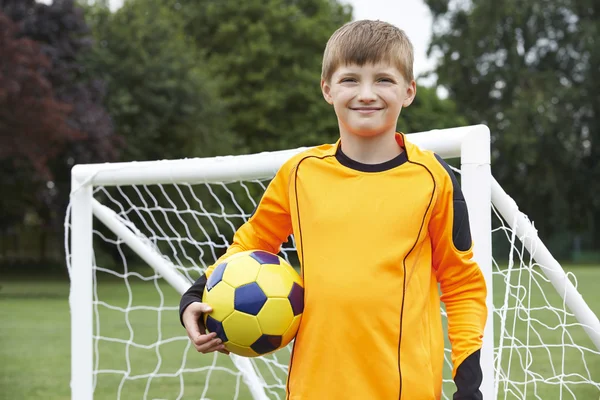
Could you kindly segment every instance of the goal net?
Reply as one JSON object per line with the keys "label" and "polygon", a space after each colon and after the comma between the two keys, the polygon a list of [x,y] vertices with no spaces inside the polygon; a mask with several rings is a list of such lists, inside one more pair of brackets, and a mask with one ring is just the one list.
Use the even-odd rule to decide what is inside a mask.
{"label": "goal net", "polygon": [[[236,229],[249,218],[278,167],[301,149],[252,155],[166,161],[88,165],[74,167],[71,201],[65,222],[67,262],[71,279],[72,351],[71,391],[73,399],[284,399],[290,347],[264,357],[250,359],[217,353],[204,355],[195,351],[178,319],[179,297],[226,249]],[[453,161],[469,207],[476,257],[489,285],[489,313],[482,352],[483,390],[485,399],[597,399],[600,394],[600,323],[579,292],[577,272],[562,269],[539,239],[533,225],[490,175],[489,132],[483,125],[411,134],[406,139]],[[451,376],[450,347],[446,343],[443,399],[451,399],[455,389]],[[299,266],[293,236],[283,246],[280,254],[294,266]]]}

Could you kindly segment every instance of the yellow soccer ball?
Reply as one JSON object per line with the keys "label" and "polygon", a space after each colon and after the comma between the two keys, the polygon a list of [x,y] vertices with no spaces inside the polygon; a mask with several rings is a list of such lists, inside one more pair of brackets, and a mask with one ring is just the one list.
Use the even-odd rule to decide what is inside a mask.
{"label": "yellow soccer ball", "polygon": [[302,278],[298,274],[285,260],[274,254],[259,249],[235,254],[216,267],[208,279],[203,294],[203,302],[210,305],[214,311],[204,315],[204,322],[208,332],[215,332],[223,342],[226,349],[232,353],[248,357],[261,356],[275,351],[287,345],[296,336],[304,306],[304,291]]}

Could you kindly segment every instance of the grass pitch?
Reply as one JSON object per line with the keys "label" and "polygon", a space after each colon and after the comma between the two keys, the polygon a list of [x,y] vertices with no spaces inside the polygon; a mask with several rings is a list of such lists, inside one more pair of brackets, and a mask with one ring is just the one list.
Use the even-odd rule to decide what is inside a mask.
{"label": "grass pitch", "polygon": [[[201,355],[188,345],[184,329],[179,325],[177,309],[179,295],[164,284],[131,279],[128,286],[122,281],[105,280],[98,283],[98,298],[105,303],[96,304],[98,310],[96,322],[102,336],[110,340],[96,340],[97,368],[95,399],[200,399],[250,399],[251,395],[228,357],[221,355]],[[70,318],[68,302],[69,283],[58,279],[37,279],[33,278],[0,278],[0,399],[41,399],[54,400],[71,398],[69,385],[71,365]],[[600,357],[588,351],[584,355],[586,363],[582,363],[582,349],[578,347],[554,348],[547,344],[570,342],[566,332],[570,334],[574,343],[583,348],[594,349],[593,345],[581,327],[553,329],[564,316],[541,307],[549,303],[561,307],[562,301],[556,293],[544,286],[540,289],[532,287],[529,307],[537,310],[526,316],[517,311],[507,311],[505,331],[528,340],[535,371],[540,376],[519,376],[520,363],[532,362],[526,352],[503,353],[503,365],[520,384],[500,387],[500,398],[514,399],[518,390],[534,399],[597,399],[600,395]],[[596,315],[600,315],[600,266],[568,267],[576,276],[579,290]],[[287,349],[276,353],[277,361],[260,364],[261,372],[271,380],[266,383],[272,386],[269,392],[271,398],[283,398],[284,370],[288,357]],[[576,380],[576,374],[591,378],[597,385],[572,384],[561,389],[558,378],[554,381],[539,377],[559,375],[565,370],[564,379]],[[504,295],[501,281],[495,288],[495,303],[502,304]],[[443,386],[447,397],[451,398],[454,384],[448,383]],[[496,342],[500,339],[500,318],[495,318]],[[504,347],[519,345],[505,338]],[[527,326],[535,328],[535,333],[525,334]],[[166,307],[160,313],[151,307]],[[128,313],[121,312],[118,308],[128,308]],[[150,379],[149,374],[159,374]],[[567,317],[566,323],[574,322]],[[127,380],[122,371],[127,371]]]}

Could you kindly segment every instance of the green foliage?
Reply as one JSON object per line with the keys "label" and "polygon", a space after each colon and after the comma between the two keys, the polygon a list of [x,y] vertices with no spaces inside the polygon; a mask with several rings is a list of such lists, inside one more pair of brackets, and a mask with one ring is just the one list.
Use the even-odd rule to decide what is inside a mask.
{"label": "green foliage", "polygon": [[525,2],[514,0],[499,2],[474,0],[469,7],[448,7],[448,0],[427,0],[434,14],[436,27],[431,47],[443,54],[436,72],[440,83],[448,88],[451,99],[455,101],[470,123],[484,123],[490,126],[493,137],[493,173],[520,206],[536,223],[544,238],[554,238],[564,244],[564,232],[578,233],[600,237],[600,201],[595,194],[600,190],[600,80],[598,35],[600,31],[600,3],[590,0],[537,0]]}
{"label": "green foliage", "polygon": [[126,145],[122,160],[148,160],[213,155],[226,149],[230,139],[227,119],[223,117],[222,103],[215,95],[214,81],[206,73],[206,66],[201,53],[184,34],[182,21],[171,9],[157,2],[130,1],[113,14],[104,6],[89,6],[86,15],[96,41],[94,49],[85,60],[86,67],[107,81],[108,88],[106,104],[115,122],[117,131],[124,137]]}
{"label": "green foliage", "polygon": [[[17,102],[10,100],[0,123],[12,136],[7,134],[5,140],[22,139],[26,149],[38,151],[34,156],[3,158],[2,167],[9,172],[0,177],[0,184],[13,190],[14,196],[5,196],[3,221],[18,225],[26,217],[45,223],[51,221],[60,229],[70,188],[69,169],[76,163],[165,159],[256,152],[333,142],[338,138],[337,120],[333,108],[323,100],[319,86],[322,54],[329,35],[351,18],[351,8],[335,0],[250,0],[241,2],[226,0],[128,0],[117,12],[111,12],[104,1],[83,1],[66,0],[47,5],[30,0],[5,0],[0,3],[4,11],[19,24],[20,34],[37,42],[51,64],[35,72],[48,84],[46,90],[54,96],[37,98],[49,107],[54,98],[66,107],[39,118],[30,113],[42,112],[44,108],[19,107]],[[433,89],[420,88],[414,104],[402,114],[398,127],[404,131],[411,132],[464,124],[450,101],[438,99]],[[58,148],[49,145],[62,131],[47,121],[80,134]],[[166,191],[181,208],[185,206],[175,191],[167,187]],[[11,122],[21,115],[20,121],[36,128],[24,130]],[[33,166],[26,163],[27,159],[44,166],[44,176]],[[205,193],[197,195],[201,202],[211,202],[211,197]],[[240,205],[250,211],[254,206],[244,198]],[[0,157],[13,150],[8,145],[0,150]],[[4,77],[11,78],[17,69],[10,67]],[[9,53],[5,51],[4,63],[11,61]]]}
{"label": "green foliage", "polygon": [[440,99],[437,94],[435,87],[418,87],[416,96],[412,104],[407,108],[402,110],[398,125],[398,130],[408,133],[426,131],[434,129],[441,129],[467,125],[467,121],[462,115],[458,113],[455,103],[447,99]]}
{"label": "green foliage", "polygon": [[[93,57],[88,57],[88,68],[108,82],[108,106],[119,133],[128,141],[124,160],[168,158],[202,155],[255,152],[330,142],[338,138],[338,126],[332,109],[322,98],[319,86],[322,52],[331,33],[351,18],[350,8],[331,0],[306,0],[293,2],[281,0],[235,2],[231,1],[186,1],[130,0],[113,15],[106,7],[99,6],[88,8],[88,17],[97,43]],[[400,123],[401,129],[411,131],[461,125],[464,121],[455,112],[450,101],[440,101],[432,90],[421,88],[414,104]]]}
{"label": "green foliage", "polygon": [[[321,55],[329,34],[350,17],[345,9],[333,2],[321,1],[295,6],[282,2],[184,2],[149,0],[131,0],[113,14],[104,6],[88,6],[86,15],[96,42],[94,49],[84,61],[88,69],[107,82],[106,104],[115,122],[116,129],[126,142],[122,157],[126,161],[204,156],[266,150],[319,143],[337,136],[337,126],[333,112],[321,97],[319,85]],[[181,209],[187,207],[172,187],[165,187],[166,193]],[[197,199],[203,203],[212,201],[209,193],[200,193]],[[202,237],[202,231],[192,225],[193,237]],[[249,201],[241,201],[243,207],[253,210]],[[229,206],[227,196],[221,200]]]}
{"label": "green foliage", "polygon": [[323,100],[319,85],[322,54],[329,36],[341,25],[351,19],[350,8],[332,0],[272,0],[220,1],[208,0],[180,1],[168,0],[184,23],[186,32],[206,55],[211,76],[219,82],[219,92],[226,105],[236,139],[234,153],[254,152],[318,144],[336,139],[338,134],[337,121],[331,107]]}

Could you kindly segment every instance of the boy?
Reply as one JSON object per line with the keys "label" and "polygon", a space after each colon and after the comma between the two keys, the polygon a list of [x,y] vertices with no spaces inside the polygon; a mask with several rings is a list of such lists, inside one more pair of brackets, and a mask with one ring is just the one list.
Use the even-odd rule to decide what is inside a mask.
{"label": "boy", "polygon": [[[295,156],[283,165],[267,189],[255,213],[236,233],[232,244],[223,258],[244,250],[261,249],[276,253],[290,234],[294,233],[305,286],[305,308],[291,358],[286,397],[291,400],[401,399],[406,400],[440,399],[441,395],[444,340],[440,315],[439,284],[446,307],[457,391],[453,399],[482,399],[479,389],[482,378],[479,356],[486,317],[486,287],[481,271],[472,258],[472,246],[466,204],[455,177],[447,165],[435,154],[421,150],[395,131],[401,108],[409,106],[415,97],[416,87],[412,72],[413,60],[412,46],[404,32],[389,24],[378,21],[356,21],[343,26],[331,36],[324,53],[321,86],[325,100],[332,105],[338,118],[340,138],[336,145],[322,145]],[[182,297],[180,306],[181,320],[199,352],[224,351],[219,339],[198,326],[202,313],[211,311],[209,305],[201,303],[202,291],[214,265]]]}

